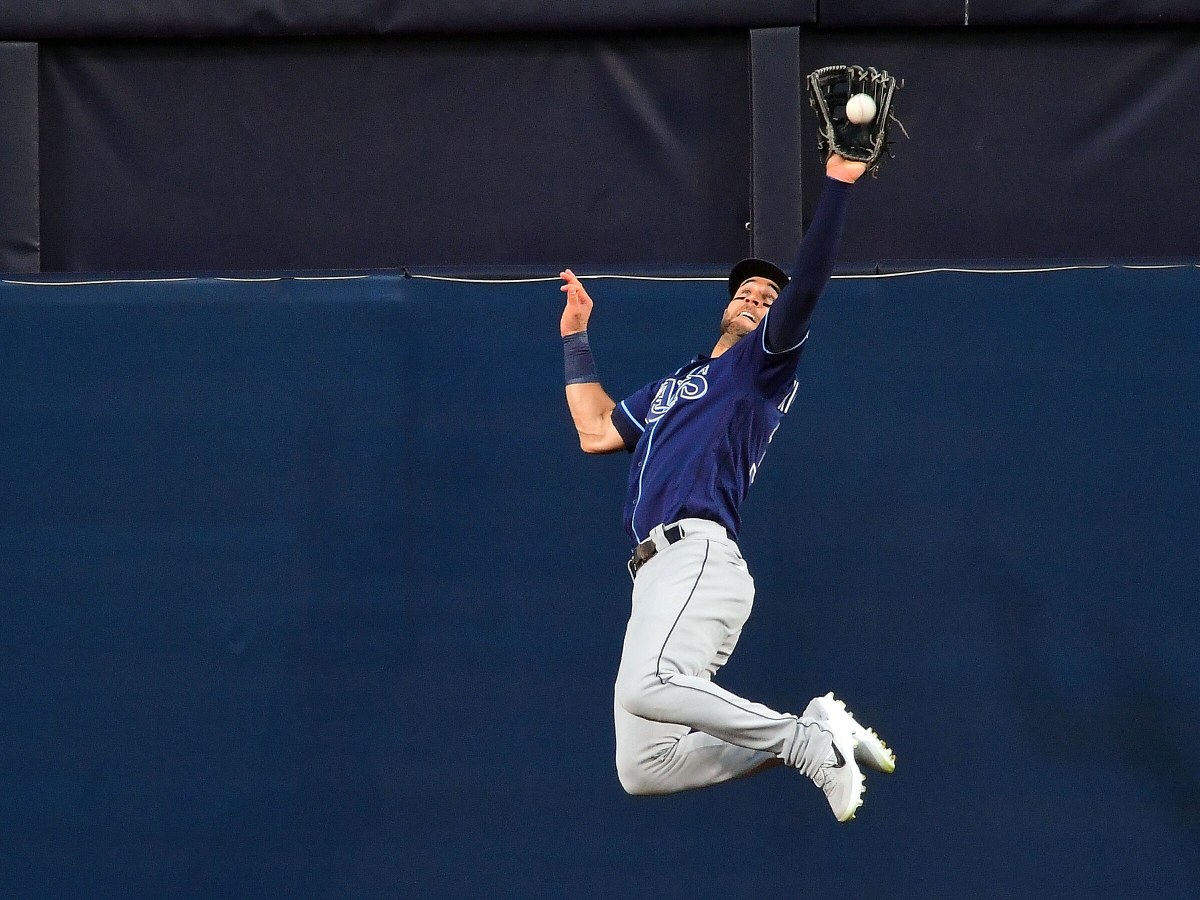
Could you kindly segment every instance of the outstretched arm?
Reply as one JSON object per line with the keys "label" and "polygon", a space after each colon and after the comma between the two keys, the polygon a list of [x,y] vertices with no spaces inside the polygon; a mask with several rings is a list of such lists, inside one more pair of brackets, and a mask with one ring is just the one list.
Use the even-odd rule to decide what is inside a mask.
{"label": "outstretched arm", "polygon": [[766,322],[765,344],[773,352],[783,352],[801,344],[807,332],[812,313],[832,273],[843,228],[849,188],[866,170],[865,163],[849,161],[834,153],[827,162],[825,182],[812,223],[804,236],[790,281],[772,307]]}
{"label": "outstretched arm", "polygon": [[570,269],[559,273],[564,282],[560,289],[566,294],[566,304],[559,324],[564,346],[566,389],[566,398],[579,438],[581,448],[588,453],[609,453],[624,450],[626,444],[611,420],[616,405],[600,385],[591,353],[586,329],[592,311],[593,303],[585,288]]}

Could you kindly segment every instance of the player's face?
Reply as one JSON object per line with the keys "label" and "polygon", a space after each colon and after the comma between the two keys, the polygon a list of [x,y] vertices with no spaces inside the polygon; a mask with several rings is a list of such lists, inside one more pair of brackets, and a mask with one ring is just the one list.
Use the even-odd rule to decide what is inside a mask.
{"label": "player's face", "polygon": [[778,285],[766,278],[757,276],[746,280],[738,289],[724,312],[721,323],[721,333],[735,338],[739,338],[755,330],[779,294]]}

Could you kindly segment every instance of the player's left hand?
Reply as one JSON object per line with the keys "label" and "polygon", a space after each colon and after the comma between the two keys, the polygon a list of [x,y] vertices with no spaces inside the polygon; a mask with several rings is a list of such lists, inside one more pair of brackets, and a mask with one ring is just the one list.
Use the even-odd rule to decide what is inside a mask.
{"label": "player's left hand", "polygon": [[593,302],[581,282],[569,268],[559,273],[565,283],[559,289],[566,294],[567,301],[560,322],[560,333],[563,337],[586,330],[593,306]]}

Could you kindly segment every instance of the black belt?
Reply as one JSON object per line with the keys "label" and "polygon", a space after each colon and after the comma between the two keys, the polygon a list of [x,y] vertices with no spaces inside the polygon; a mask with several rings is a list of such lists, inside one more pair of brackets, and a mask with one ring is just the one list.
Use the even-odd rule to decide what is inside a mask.
{"label": "black belt", "polygon": [[[637,574],[641,567],[657,554],[659,548],[653,539],[647,539],[636,546],[627,566],[631,579],[635,579]],[[676,543],[684,537],[683,529],[678,525],[674,525],[664,529],[662,533],[668,545]]]}

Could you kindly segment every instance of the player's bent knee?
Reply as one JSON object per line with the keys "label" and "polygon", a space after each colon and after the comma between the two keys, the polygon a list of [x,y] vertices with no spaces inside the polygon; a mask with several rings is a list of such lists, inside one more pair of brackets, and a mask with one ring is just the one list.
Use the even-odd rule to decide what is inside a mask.
{"label": "player's bent knee", "polygon": [[623,769],[618,766],[618,778],[622,788],[626,794],[633,796],[650,796],[656,793],[653,789],[652,783],[641,772],[631,769]]}
{"label": "player's bent knee", "polygon": [[622,788],[630,796],[651,796],[669,793],[663,789],[658,779],[646,768],[635,759],[627,759],[618,754],[617,763],[617,775]]}

